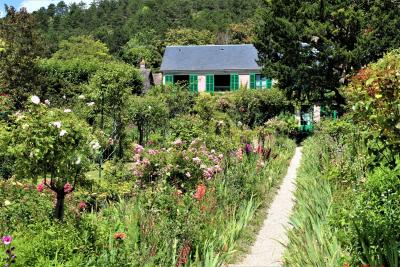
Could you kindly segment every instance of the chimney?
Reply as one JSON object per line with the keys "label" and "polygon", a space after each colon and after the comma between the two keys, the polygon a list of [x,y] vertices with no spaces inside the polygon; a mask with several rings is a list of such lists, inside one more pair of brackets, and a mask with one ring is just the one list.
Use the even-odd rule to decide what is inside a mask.
{"label": "chimney", "polygon": [[140,63],[140,69],[146,69],[146,64],[144,59],[142,59]]}

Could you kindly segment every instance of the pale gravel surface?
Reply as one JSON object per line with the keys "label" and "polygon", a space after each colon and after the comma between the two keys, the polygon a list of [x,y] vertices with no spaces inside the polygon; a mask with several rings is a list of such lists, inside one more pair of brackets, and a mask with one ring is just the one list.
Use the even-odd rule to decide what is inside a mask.
{"label": "pale gravel surface", "polygon": [[282,244],[286,245],[288,241],[286,229],[290,227],[289,222],[289,218],[294,205],[295,180],[297,175],[297,169],[300,165],[300,161],[302,156],[301,147],[297,147],[294,156],[291,161],[286,175],[269,210],[266,218],[254,244],[250,252],[242,262],[236,265],[228,265],[231,267],[273,267],[282,266],[282,259],[285,247]]}

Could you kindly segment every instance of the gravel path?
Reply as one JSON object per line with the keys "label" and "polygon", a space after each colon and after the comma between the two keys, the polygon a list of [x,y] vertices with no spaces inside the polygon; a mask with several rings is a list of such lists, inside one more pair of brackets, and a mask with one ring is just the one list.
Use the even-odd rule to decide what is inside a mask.
{"label": "gravel path", "polygon": [[229,265],[232,267],[274,267],[282,265],[282,258],[285,247],[281,244],[287,244],[288,240],[285,228],[289,228],[289,217],[294,205],[294,198],[293,194],[295,189],[295,181],[297,173],[297,169],[300,164],[300,160],[302,156],[301,147],[297,147],[294,157],[292,159],[286,175],[268,212],[267,217],[264,222],[263,226],[258,235],[255,243],[251,249],[251,253],[245,258],[243,262],[236,265]]}

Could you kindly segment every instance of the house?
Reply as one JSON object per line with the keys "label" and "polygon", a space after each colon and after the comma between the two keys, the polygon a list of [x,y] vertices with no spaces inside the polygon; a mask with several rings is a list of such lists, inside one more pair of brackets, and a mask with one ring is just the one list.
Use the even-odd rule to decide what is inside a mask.
{"label": "house", "polygon": [[242,87],[254,89],[267,89],[272,87],[272,80],[265,77],[260,73],[262,69],[257,62],[258,60],[258,52],[252,44],[243,44],[239,45],[211,45],[189,46],[170,46],[166,47],[160,70],[163,76],[162,81],[164,85],[171,84],[187,84],[192,92],[213,92],[234,91]]}

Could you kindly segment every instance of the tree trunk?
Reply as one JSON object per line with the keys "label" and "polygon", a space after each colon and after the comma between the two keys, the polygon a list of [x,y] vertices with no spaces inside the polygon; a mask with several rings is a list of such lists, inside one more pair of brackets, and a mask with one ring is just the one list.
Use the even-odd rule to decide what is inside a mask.
{"label": "tree trunk", "polygon": [[144,137],[144,130],[141,124],[141,123],[138,124],[139,138],[139,144],[142,145],[143,145]]}
{"label": "tree trunk", "polygon": [[64,192],[60,193],[57,192],[56,200],[56,204],[54,212],[54,217],[59,220],[62,221],[64,216],[64,206],[65,194]]}

